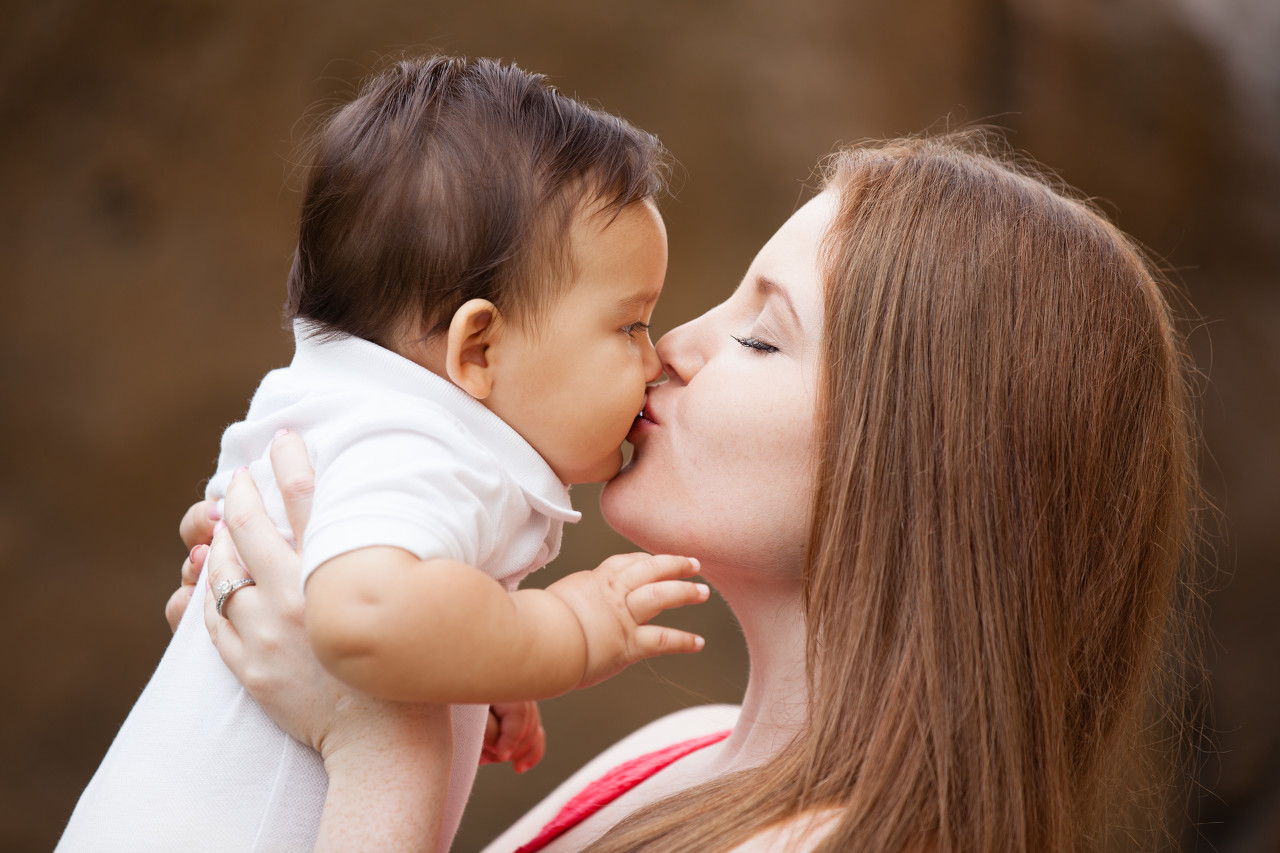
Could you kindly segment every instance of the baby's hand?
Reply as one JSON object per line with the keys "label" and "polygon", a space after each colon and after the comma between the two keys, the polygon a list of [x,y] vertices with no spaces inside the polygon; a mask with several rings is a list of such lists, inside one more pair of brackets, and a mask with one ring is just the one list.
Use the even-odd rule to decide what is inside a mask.
{"label": "baby's hand", "polygon": [[679,579],[696,575],[700,567],[696,560],[677,556],[637,553],[612,556],[594,570],[572,573],[546,588],[567,604],[579,621],[586,639],[587,661],[579,688],[594,685],[616,674],[632,663],[661,654],[688,653],[702,650],[704,639],[687,631],[646,624],[664,610],[706,601],[710,590],[705,584],[688,583]]}
{"label": "baby's hand", "polygon": [[537,703],[532,701],[495,704],[490,706],[480,764],[511,762],[516,773],[522,773],[536,765],[545,753],[545,731],[542,727]]}

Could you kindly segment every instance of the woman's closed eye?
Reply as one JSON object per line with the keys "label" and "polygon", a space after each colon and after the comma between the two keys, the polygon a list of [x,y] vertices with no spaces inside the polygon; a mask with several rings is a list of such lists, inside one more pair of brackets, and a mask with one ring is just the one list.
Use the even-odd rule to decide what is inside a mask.
{"label": "woman's closed eye", "polygon": [[630,336],[634,336],[637,332],[647,334],[650,328],[649,324],[640,321],[636,321],[621,328],[621,331]]}
{"label": "woman's closed eye", "polygon": [[766,353],[772,353],[779,352],[779,348],[773,345],[752,336],[742,337],[731,335],[734,340],[744,347]]}

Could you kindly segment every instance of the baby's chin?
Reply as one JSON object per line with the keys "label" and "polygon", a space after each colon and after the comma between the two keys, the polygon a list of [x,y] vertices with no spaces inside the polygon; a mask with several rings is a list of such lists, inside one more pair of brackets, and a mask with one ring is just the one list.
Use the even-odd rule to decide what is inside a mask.
{"label": "baby's chin", "polygon": [[609,457],[593,462],[584,462],[579,468],[577,473],[563,481],[567,484],[608,483],[618,475],[623,466],[624,457],[620,446]]}

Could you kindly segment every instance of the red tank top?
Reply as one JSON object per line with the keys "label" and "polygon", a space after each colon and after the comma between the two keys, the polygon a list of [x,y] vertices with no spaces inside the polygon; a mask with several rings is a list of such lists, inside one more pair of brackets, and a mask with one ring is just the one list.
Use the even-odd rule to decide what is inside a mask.
{"label": "red tank top", "polygon": [[514,853],[534,853],[568,830],[574,827],[606,805],[671,764],[693,752],[723,741],[732,731],[728,730],[688,740],[625,762],[591,783],[569,801],[533,840],[517,849]]}

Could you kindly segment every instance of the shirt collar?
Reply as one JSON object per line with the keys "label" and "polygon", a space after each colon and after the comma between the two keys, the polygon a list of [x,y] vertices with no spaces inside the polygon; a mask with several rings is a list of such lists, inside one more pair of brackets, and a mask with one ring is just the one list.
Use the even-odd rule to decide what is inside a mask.
{"label": "shirt collar", "polygon": [[553,519],[568,522],[580,521],[581,513],[572,508],[568,486],[562,483],[544,459],[512,427],[459,387],[418,364],[372,342],[349,335],[326,339],[314,324],[299,319],[294,321],[295,351],[292,367],[304,371],[317,370],[336,378],[345,376],[366,384],[371,374],[379,377],[389,388],[439,403],[458,419],[480,442],[492,452],[517,482],[535,509]]}

